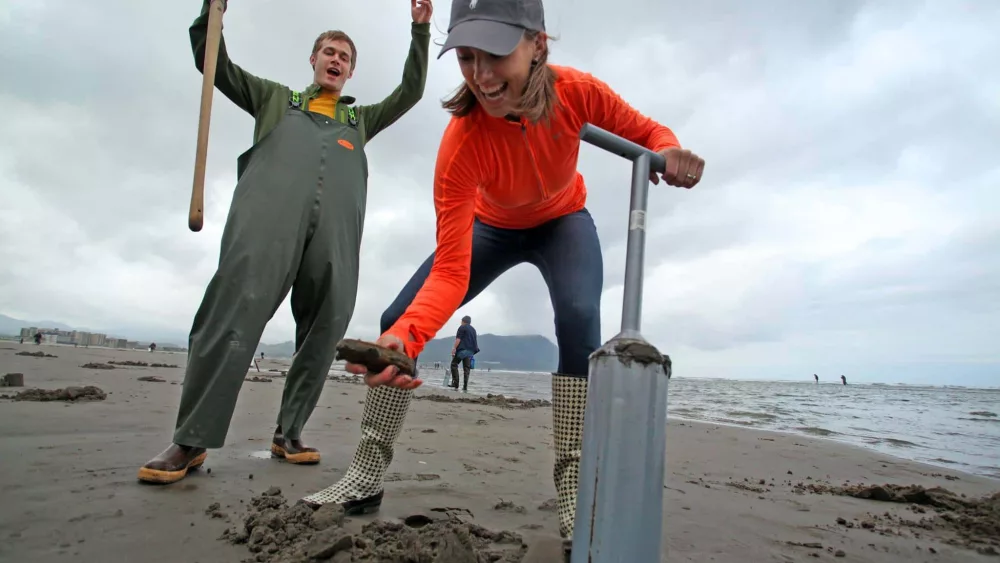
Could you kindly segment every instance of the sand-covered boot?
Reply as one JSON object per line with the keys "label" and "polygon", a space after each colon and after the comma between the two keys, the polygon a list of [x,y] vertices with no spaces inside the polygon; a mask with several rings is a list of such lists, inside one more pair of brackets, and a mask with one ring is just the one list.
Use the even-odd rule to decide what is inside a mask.
{"label": "sand-covered boot", "polygon": [[553,475],[557,494],[557,509],[560,535],[568,541],[572,539],[576,506],[584,424],[584,417],[587,398],[588,382],[586,378],[552,374],[552,385],[553,434],[555,454],[555,459]]}
{"label": "sand-covered boot", "polygon": [[333,485],[301,499],[314,508],[325,504],[336,503],[343,505],[346,515],[366,514],[376,512],[380,507],[383,495],[384,476],[393,458],[395,442],[400,434],[412,397],[413,391],[384,386],[368,390],[361,423],[362,437],[351,464],[342,478]]}

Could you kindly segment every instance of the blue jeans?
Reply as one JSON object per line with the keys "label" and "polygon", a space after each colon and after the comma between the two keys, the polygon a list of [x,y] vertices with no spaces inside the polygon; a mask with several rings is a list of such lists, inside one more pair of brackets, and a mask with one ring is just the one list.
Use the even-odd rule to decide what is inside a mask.
{"label": "blue jeans", "polygon": [[[504,272],[517,265],[527,262],[538,268],[548,288],[555,318],[555,330],[559,353],[558,374],[587,378],[589,355],[601,345],[600,302],[603,286],[603,258],[595,225],[589,211],[583,210],[557,218],[530,229],[503,229],[484,224],[476,218],[473,228],[470,280],[462,306],[472,300]],[[405,311],[429,275],[435,256],[433,252],[414,274],[381,317],[381,332],[388,330]]]}

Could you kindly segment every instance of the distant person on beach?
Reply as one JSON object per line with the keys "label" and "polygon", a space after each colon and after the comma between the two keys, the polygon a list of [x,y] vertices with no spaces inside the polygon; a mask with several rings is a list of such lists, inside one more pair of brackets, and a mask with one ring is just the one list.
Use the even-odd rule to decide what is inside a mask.
{"label": "distant person on beach", "polygon": [[[235,194],[221,238],[219,262],[191,326],[188,361],[171,445],[139,468],[139,480],[168,484],[183,479],[191,468],[203,465],[208,449],[223,447],[246,372],[253,363],[263,329],[289,293],[296,326],[295,356],[287,374],[270,450],[273,457],[295,464],[320,462],[320,451],[303,443],[301,432],[320,398],[338,341],[342,339],[353,316],[356,301],[369,172],[365,149],[375,136],[401,119],[423,96],[428,68],[432,0],[410,0],[412,23],[409,27],[410,42],[399,85],[381,101],[362,105],[342,91],[356,69],[358,53],[353,40],[341,30],[323,31],[312,43],[310,83],[302,92],[250,73],[229,58],[224,37],[219,44],[215,87],[228,99],[255,118],[253,146],[237,159]],[[188,28],[196,69],[203,73],[211,1],[203,0],[201,13]],[[347,8],[327,2],[326,14],[335,17],[343,9],[363,9],[360,5]],[[386,60],[372,60],[371,65],[396,64]],[[263,28],[259,38],[273,39]],[[237,2],[241,10],[255,3]],[[316,13],[300,16],[312,22]]]}
{"label": "distant person on beach", "polygon": [[[595,223],[586,207],[587,188],[577,166],[581,145],[579,133],[584,123],[591,123],[664,156],[667,166],[663,175],[651,174],[651,181],[688,189],[700,182],[705,161],[681,147],[673,131],[629,106],[610,86],[584,71],[547,62],[548,44],[542,0],[453,0],[447,39],[440,54],[453,50],[464,81],[443,107],[452,115],[439,146],[433,188],[437,230],[436,247],[380,317],[382,334],[376,343],[405,353],[414,360],[459,307],[473,300],[504,272],[525,262],[537,267],[550,293],[559,355],[557,371],[551,375],[554,461],[553,474],[560,534],[572,538],[588,384],[589,355],[602,345],[600,320],[604,273],[601,245]],[[372,374],[363,365],[348,363],[345,370],[365,376],[369,389],[361,421],[361,438],[352,462],[343,477],[329,487],[303,498],[309,505],[340,504],[348,515],[378,511],[384,495],[384,479],[415,388],[422,384],[420,377],[401,376],[393,366]],[[620,186],[603,186],[627,197]],[[623,463],[638,463],[642,460],[619,460]]]}
{"label": "distant person on beach", "polygon": [[471,317],[467,315],[462,318],[453,346],[450,368],[452,377],[451,387],[457,389],[459,381],[457,367],[460,362],[463,367],[463,391],[467,391],[468,382],[470,375],[474,355],[480,351],[478,347],[476,330],[471,324]]}
{"label": "distant person on beach", "polygon": [[819,381],[819,378],[817,374],[814,374],[815,381],[818,385]]}
{"label": "distant person on beach", "polygon": [[843,385],[847,385],[846,377],[843,375],[840,376],[840,377],[842,381]]}

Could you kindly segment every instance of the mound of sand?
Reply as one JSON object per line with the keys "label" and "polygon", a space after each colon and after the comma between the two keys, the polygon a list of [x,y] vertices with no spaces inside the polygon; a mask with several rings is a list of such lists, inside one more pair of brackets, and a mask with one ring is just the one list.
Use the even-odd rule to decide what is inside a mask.
{"label": "mound of sand", "polygon": [[[934,514],[916,519],[907,518],[889,513],[877,515],[861,523],[862,528],[878,531],[878,522],[928,531],[943,531],[952,535],[946,542],[971,548],[985,554],[996,555],[1000,542],[1000,492],[977,499],[967,498],[940,487],[926,488],[916,485],[868,485],[862,484],[839,486],[831,486],[814,483],[807,485],[801,484],[796,487],[799,491],[821,494],[832,494],[892,503],[908,504],[911,511],[918,514],[926,514],[929,508]],[[849,525],[847,521],[839,522],[843,525]]]}
{"label": "mound of sand", "polygon": [[57,356],[40,351],[32,352],[22,351],[15,354],[19,356],[38,357],[56,358]]}
{"label": "mound of sand", "polygon": [[220,539],[239,545],[246,545],[253,556],[245,561],[264,563],[310,563],[321,561],[336,563],[360,562],[383,563],[515,563],[521,561],[527,548],[519,535],[508,531],[494,532],[468,522],[447,511],[413,515],[400,522],[375,520],[354,533],[346,529],[343,511],[339,506],[327,505],[315,511],[301,502],[290,507],[278,487],[272,487],[266,492],[251,499],[250,507],[240,526],[226,530]]}
{"label": "mound of sand", "polygon": [[[364,380],[362,377],[349,375],[345,376],[339,375],[328,375],[327,378],[328,380],[340,383],[359,384],[364,384]],[[286,373],[282,371],[282,375],[285,375]],[[271,371],[277,371],[276,369]]]}
{"label": "mound of sand", "polygon": [[51,401],[101,401],[106,399],[107,395],[104,391],[97,387],[93,386],[86,386],[84,387],[68,387],[60,389],[28,389],[9,397],[16,401],[38,401],[42,402]]}

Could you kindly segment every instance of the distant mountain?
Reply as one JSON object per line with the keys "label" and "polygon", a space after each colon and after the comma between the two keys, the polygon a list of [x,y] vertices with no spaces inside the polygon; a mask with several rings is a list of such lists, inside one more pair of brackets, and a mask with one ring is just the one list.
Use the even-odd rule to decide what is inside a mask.
{"label": "distant mountain", "polygon": [[[477,368],[491,368],[501,370],[534,371],[554,371],[558,364],[558,348],[548,339],[540,335],[508,335],[480,334],[478,338],[481,351],[476,357]],[[144,330],[115,329],[110,330],[73,327],[54,321],[27,321],[0,314],[0,335],[18,336],[22,327],[52,328],[66,331],[78,330],[102,333],[141,342],[155,341],[160,346],[178,346],[167,341],[166,335],[151,334]],[[437,362],[450,362],[453,336],[433,340],[427,344],[419,359],[421,364]],[[259,343],[256,355],[262,352],[269,358],[291,358],[295,350],[293,340],[274,344]],[[169,335],[171,340],[178,340],[185,348],[188,340],[177,335]]]}
{"label": "distant mountain", "polygon": [[[491,368],[501,370],[532,371],[552,372],[558,368],[558,349],[551,341],[540,335],[510,335],[478,334],[480,353],[476,355],[476,369]],[[420,364],[436,362],[450,362],[454,337],[450,336],[433,340],[427,344],[419,359]]]}
{"label": "distant mountain", "polygon": [[102,329],[87,327],[74,327],[60,322],[47,320],[33,321],[18,319],[0,314],[0,335],[19,336],[21,328],[28,327],[34,327],[44,329],[53,329],[65,331],[79,331],[105,334],[111,337],[123,338],[140,343],[156,342],[161,347],[186,347],[187,343],[186,337],[180,334],[172,334],[166,335],[161,332],[153,332],[142,329],[117,328],[109,329]]}
{"label": "distant mountain", "polygon": [[13,336],[19,335],[22,327],[54,328],[60,330],[72,330],[74,329],[64,324],[53,321],[25,321],[0,314],[0,335]]}

